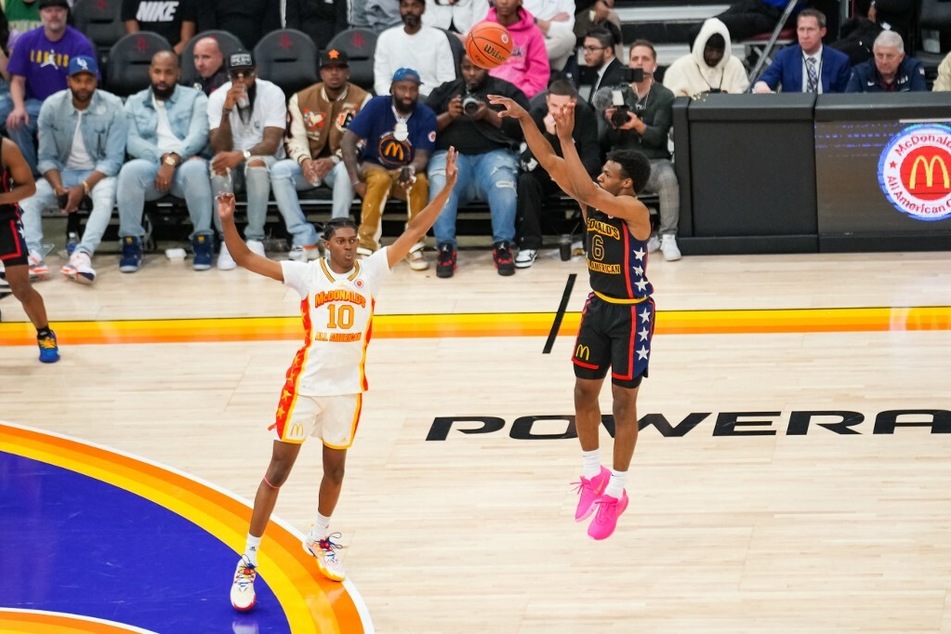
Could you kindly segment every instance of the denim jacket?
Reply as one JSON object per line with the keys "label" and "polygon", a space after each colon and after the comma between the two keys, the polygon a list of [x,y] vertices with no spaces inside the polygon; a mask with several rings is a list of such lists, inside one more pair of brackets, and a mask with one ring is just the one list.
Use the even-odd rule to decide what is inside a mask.
{"label": "denim jacket", "polygon": [[[117,96],[96,88],[83,116],[81,134],[87,151],[95,163],[95,170],[107,176],[116,176],[124,162],[127,132],[126,120],[122,112],[122,102]],[[68,160],[79,114],[73,105],[71,91],[67,89],[53,94],[43,102],[38,119],[38,170],[42,174],[52,169],[63,171]]]}
{"label": "denim jacket", "polygon": [[[187,159],[200,153],[209,142],[209,125],[207,115],[207,98],[201,90],[186,86],[178,85],[171,96],[166,102],[166,110],[171,131],[181,142],[182,151],[178,152],[182,159]],[[125,105],[125,114],[128,125],[128,136],[127,151],[130,156],[158,163],[162,153],[159,149],[157,132],[158,122],[158,115],[153,102],[151,87],[129,97]]]}

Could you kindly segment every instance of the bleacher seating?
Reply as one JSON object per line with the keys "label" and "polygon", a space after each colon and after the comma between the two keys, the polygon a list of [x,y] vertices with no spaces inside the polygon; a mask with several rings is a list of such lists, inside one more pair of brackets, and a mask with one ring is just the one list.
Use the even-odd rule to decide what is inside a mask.
{"label": "bleacher seating", "polygon": [[156,33],[143,31],[126,35],[113,45],[110,50],[105,73],[107,90],[120,97],[124,98],[150,86],[149,68],[154,53],[165,50],[171,51],[172,47],[164,37]]}
{"label": "bleacher seating", "polygon": [[107,63],[110,49],[121,38],[126,35],[125,27],[121,20],[121,10],[122,0],[76,0],[72,10],[72,15],[76,28],[85,35],[96,47],[101,68]]}
{"label": "bleacher seating", "polygon": [[279,86],[288,98],[300,90],[318,81],[317,57],[318,53],[316,46],[308,35],[296,29],[283,29],[266,34],[255,47],[254,54],[257,76]]}

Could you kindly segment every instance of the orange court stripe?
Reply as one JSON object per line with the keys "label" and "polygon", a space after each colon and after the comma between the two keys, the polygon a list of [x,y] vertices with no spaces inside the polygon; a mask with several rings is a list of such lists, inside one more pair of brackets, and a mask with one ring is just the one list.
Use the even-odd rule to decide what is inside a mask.
{"label": "orange court stripe", "polygon": [[[658,311],[654,334],[737,334],[937,330],[951,330],[951,307],[945,306],[920,307],[893,307]],[[134,343],[169,343],[303,340],[303,329],[299,315],[288,317],[221,318],[53,322],[60,343],[79,344]],[[511,337],[548,336],[555,313],[541,313],[487,313],[400,315],[375,315],[373,323],[373,338]],[[0,323],[0,345],[35,345],[35,331],[29,322]],[[562,336],[574,336],[580,322],[580,312],[568,312],[558,332]]]}
{"label": "orange court stripe", "polygon": [[[187,519],[229,545],[238,553],[243,548],[250,509],[242,502],[183,474],[93,445],[36,430],[0,423],[0,450],[64,468],[111,484],[150,500]],[[279,601],[293,632],[363,632],[362,621],[356,605],[341,584],[322,577],[302,554],[300,539],[281,525],[273,521],[268,525],[266,540],[279,546],[262,552],[259,570]]]}
{"label": "orange court stripe", "polygon": [[114,634],[145,633],[152,631],[99,619],[91,619],[82,616],[51,612],[27,610],[14,610],[0,607],[0,631],[4,634],[34,634],[38,632],[45,634],[77,634],[87,632],[91,634]]}

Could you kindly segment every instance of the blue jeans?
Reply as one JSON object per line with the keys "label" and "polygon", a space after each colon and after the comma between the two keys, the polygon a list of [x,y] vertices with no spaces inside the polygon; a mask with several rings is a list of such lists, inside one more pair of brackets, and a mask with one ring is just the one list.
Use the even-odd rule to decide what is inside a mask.
{"label": "blue jeans", "polygon": [[[111,218],[115,200],[117,177],[107,177],[98,182],[90,192],[93,208],[87,220],[80,244],[76,247],[76,251],[82,251],[92,256],[99,245]],[[22,201],[21,206],[25,235],[30,252],[42,253],[41,243],[43,239],[42,212],[47,209],[59,209],[55,193],[46,178],[41,178],[36,181],[36,193],[31,197]],[[94,170],[62,170],[61,175],[62,184],[68,188],[78,185],[91,174]]]}
{"label": "blue jeans", "polygon": [[160,199],[168,193],[185,200],[194,231],[190,234],[190,240],[197,235],[214,235],[211,228],[212,218],[212,196],[207,162],[202,159],[190,159],[185,161],[176,169],[168,192],[160,192],[155,186],[155,180],[160,164],[143,159],[134,159],[122,166],[118,179],[117,203],[120,221],[119,236],[142,238],[145,234],[142,222],[144,202]]}
{"label": "blue jeans", "polygon": [[[251,160],[259,160],[265,163],[265,167],[248,167],[246,162],[241,163],[224,176],[211,173],[212,196],[225,192],[246,191],[246,199],[247,203],[246,212],[248,221],[244,233],[245,240],[263,241],[265,237],[265,226],[267,209],[270,192],[270,177],[269,172],[278,160],[273,156],[253,156]],[[220,219],[216,212],[214,216],[216,228],[221,231]]]}
{"label": "blue jeans", "polygon": [[17,144],[24,158],[34,174],[38,175],[37,162],[38,162],[37,153],[36,137],[37,133],[37,123],[41,107],[43,102],[35,99],[26,99],[24,105],[29,119],[28,123],[20,126],[14,130],[8,129],[8,137]]}
{"label": "blue jeans", "polygon": [[[493,243],[505,241],[513,244],[515,236],[517,163],[515,154],[508,150],[499,149],[476,155],[458,155],[456,163],[458,171],[457,182],[433,228],[437,244],[449,243],[456,248],[456,222],[458,206],[476,200],[487,201],[490,209],[493,237]],[[428,170],[431,197],[439,192],[445,184],[445,167],[447,151],[438,151],[430,159]]]}
{"label": "blue jeans", "polygon": [[[271,170],[271,186],[275,201],[286,225],[288,231],[293,237],[293,246],[309,246],[317,243],[317,234],[313,225],[307,221],[303,212],[296,192],[316,188],[304,176],[301,166],[293,159],[285,159],[276,163]],[[344,164],[340,162],[327,174],[318,186],[325,185],[332,189],[332,218],[348,218],[355,194]]]}

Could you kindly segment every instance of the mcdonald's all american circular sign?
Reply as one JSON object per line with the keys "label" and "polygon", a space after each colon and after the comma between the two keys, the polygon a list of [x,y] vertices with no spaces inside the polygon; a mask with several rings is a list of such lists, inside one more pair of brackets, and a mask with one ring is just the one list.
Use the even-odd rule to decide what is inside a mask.
{"label": "mcdonald's all american circular sign", "polygon": [[909,126],[892,138],[881,154],[878,171],[880,186],[891,204],[899,211],[916,220],[929,221],[942,220],[951,216],[951,126],[930,123]]}

